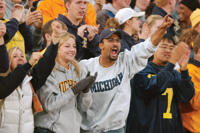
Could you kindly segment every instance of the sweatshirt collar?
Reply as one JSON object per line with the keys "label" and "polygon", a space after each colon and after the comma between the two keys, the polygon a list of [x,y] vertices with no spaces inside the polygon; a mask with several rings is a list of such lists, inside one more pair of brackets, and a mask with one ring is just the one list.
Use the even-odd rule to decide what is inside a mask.
{"label": "sweatshirt collar", "polygon": [[110,3],[103,5],[102,10],[106,10],[110,11],[114,14],[118,13],[117,12],[116,10],[111,3]]}
{"label": "sweatshirt collar", "polygon": [[77,26],[73,24],[72,23],[67,17],[61,14],[59,14],[58,19],[59,20],[61,20],[63,22],[68,26],[76,28],[80,26],[80,25],[84,25],[85,23],[84,19],[83,21],[82,19],[81,23]]}
{"label": "sweatshirt collar", "polygon": [[73,69],[74,67],[70,62],[69,69],[67,69],[58,63],[56,62],[54,69],[61,72],[65,73],[65,72]]}
{"label": "sweatshirt collar", "polygon": [[198,67],[200,67],[200,62],[192,58],[189,59],[189,64],[192,64]]}
{"label": "sweatshirt collar", "polygon": [[[153,9],[153,13],[155,16],[155,14],[159,15],[163,17],[167,15],[167,12],[161,8],[157,6],[156,5]],[[169,16],[174,19],[171,15]]]}

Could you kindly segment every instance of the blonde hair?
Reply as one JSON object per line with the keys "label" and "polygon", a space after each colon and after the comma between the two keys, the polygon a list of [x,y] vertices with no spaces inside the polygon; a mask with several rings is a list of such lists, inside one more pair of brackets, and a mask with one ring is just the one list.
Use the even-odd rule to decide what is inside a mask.
{"label": "blonde hair", "polygon": [[110,28],[118,28],[122,30],[124,29],[125,24],[124,22],[121,26],[119,23],[117,19],[115,18],[110,18],[108,19],[107,20],[105,26],[104,30],[105,29]]}
{"label": "blonde hair", "polygon": [[155,4],[159,7],[163,7],[163,6],[167,5],[167,4],[169,0],[155,0]]}
{"label": "blonde hair", "polygon": [[146,21],[147,25],[151,28],[155,23],[156,20],[163,20],[163,17],[159,15],[150,15],[147,19]]}
{"label": "blonde hair", "polygon": [[[58,48],[60,48],[65,42],[71,38],[75,40],[75,36],[67,32],[65,32],[61,34],[60,38],[60,42]],[[80,77],[80,67],[77,60],[75,58],[70,62],[75,68],[75,72],[76,70],[77,77]],[[60,59],[56,58],[57,62],[60,64],[59,60]]]}
{"label": "blonde hair", "polygon": [[7,72],[5,73],[0,73],[0,76],[5,76],[9,74],[12,70],[11,68],[11,64],[13,57],[13,56],[17,49],[18,50],[19,50],[24,54],[22,50],[18,47],[13,47],[8,50],[9,64],[9,68]]}
{"label": "blonde hair", "polygon": [[188,45],[192,50],[192,43],[199,33],[195,30],[193,29],[187,29],[183,30],[183,31],[179,39],[179,42],[185,42],[187,45],[188,43]]}

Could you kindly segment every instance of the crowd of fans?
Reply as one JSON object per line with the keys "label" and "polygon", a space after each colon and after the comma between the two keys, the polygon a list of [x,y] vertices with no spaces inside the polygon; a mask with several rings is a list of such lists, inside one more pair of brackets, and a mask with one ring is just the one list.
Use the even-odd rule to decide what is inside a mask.
{"label": "crowd of fans", "polygon": [[[200,8],[200,1],[196,0],[0,0],[0,114],[0,133],[200,133],[200,128]],[[42,106],[42,112],[37,112],[33,107],[33,91],[35,91]]]}

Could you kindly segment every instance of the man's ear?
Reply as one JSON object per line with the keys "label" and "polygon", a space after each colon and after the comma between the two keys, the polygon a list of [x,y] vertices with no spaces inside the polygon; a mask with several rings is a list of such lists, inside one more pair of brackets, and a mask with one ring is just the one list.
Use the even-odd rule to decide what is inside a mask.
{"label": "man's ear", "polygon": [[169,5],[171,5],[172,1],[173,0],[168,0]]}
{"label": "man's ear", "polygon": [[45,39],[49,41],[50,40],[52,39],[50,35],[51,34],[45,33]]}
{"label": "man's ear", "polygon": [[127,25],[130,25],[132,21],[130,19],[125,22]]}
{"label": "man's ear", "polygon": [[70,4],[71,3],[67,2],[65,4],[67,10],[71,9],[70,8]]}
{"label": "man's ear", "polygon": [[101,41],[99,44],[99,47],[102,51],[104,46],[104,45]]}

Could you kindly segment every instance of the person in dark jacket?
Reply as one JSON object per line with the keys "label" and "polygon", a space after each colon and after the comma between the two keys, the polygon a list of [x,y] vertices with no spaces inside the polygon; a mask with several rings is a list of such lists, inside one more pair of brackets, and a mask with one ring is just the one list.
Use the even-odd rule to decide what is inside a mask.
{"label": "person in dark jacket", "polygon": [[0,73],[4,73],[8,70],[9,64],[9,62],[7,50],[5,45],[4,44],[0,44]]}
{"label": "person in dark jacket", "polygon": [[58,19],[59,20],[63,22],[67,25],[68,29],[67,31],[72,34],[76,37],[76,46],[77,52],[76,59],[80,60],[83,59],[88,59],[92,57],[95,57],[100,55],[99,41],[98,28],[100,26],[94,27],[96,26],[86,25],[85,26],[85,22],[83,19],[87,9],[88,5],[88,1],[86,0],[80,0],[80,4],[76,4],[76,1],[74,0],[64,0],[65,3],[67,11],[68,11],[67,16],[65,16],[61,14],[59,14]]}
{"label": "person in dark jacket", "polygon": [[[189,59],[190,51],[185,43],[181,42],[174,48],[174,44],[171,37],[168,35],[163,37],[156,52],[154,54],[153,61],[148,63],[147,67],[140,72],[135,75],[131,80],[131,86],[132,92],[130,110],[127,122],[126,132],[129,133],[165,133],[184,133],[183,128],[181,116],[179,108],[178,103],[183,102],[189,102],[194,95],[194,86],[188,73],[187,64]],[[179,62],[181,73],[174,70],[176,62]]]}
{"label": "person in dark jacket", "polygon": [[6,47],[3,42],[4,41],[2,37],[3,37],[6,31],[6,28],[4,23],[0,21],[0,38],[1,40],[0,41],[3,43],[0,43],[0,73],[4,73],[8,70],[9,66],[9,62],[8,55]]}

